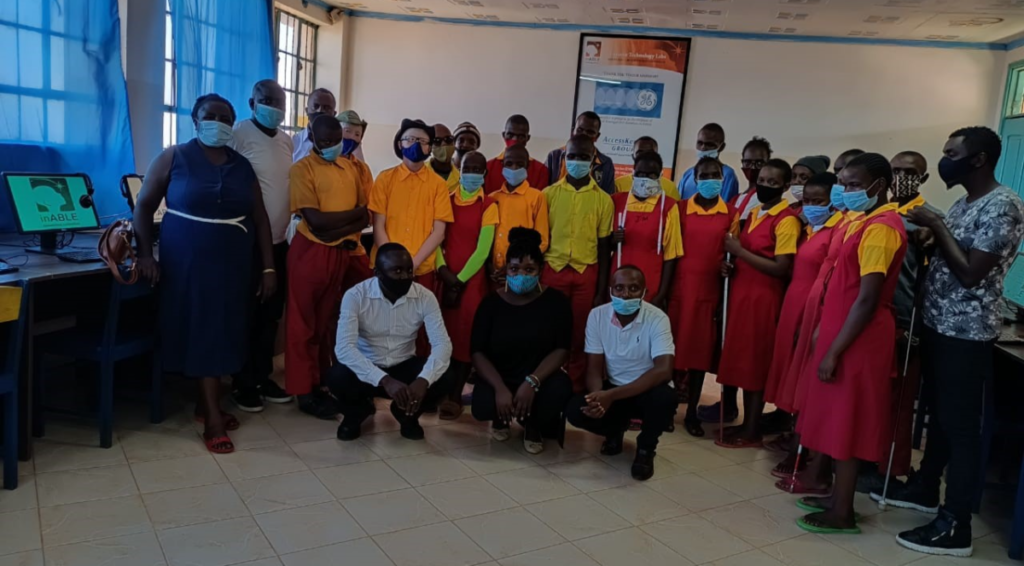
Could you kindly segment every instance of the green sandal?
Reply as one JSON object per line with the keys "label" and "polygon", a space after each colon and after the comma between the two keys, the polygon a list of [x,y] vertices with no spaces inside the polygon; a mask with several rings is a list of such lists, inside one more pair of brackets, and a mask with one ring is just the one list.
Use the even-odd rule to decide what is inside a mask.
{"label": "green sandal", "polygon": [[818,534],[861,534],[861,529],[857,526],[850,528],[836,528],[813,525],[806,521],[806,517],[804,517],[796,520],[797,526],[806,531]]}
{"label": "green sandal", "polygon": [[[814,505],[807,502],[809,500],[822,499],[824,498],[813,498],[805,497],[797,500],[796,505],[799,509],[810,512],[810,513],[827,511],[826,508]],[[855,511],[854,514],[855,520],[861,520],[861,514]]]}

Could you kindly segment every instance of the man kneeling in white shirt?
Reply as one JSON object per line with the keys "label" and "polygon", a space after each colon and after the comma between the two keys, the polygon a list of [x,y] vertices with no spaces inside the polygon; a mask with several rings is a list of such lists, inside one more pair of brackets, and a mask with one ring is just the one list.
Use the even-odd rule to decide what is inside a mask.
{"label": "man kneeling in white shirt", "polygon": [[[418,421],[424,405],[433,404],[446,392],[446,385],[441,379],[449,365],[452,346],[444,325],[436,296],[421,285],[413,282],[414,274],[412,257],[402,245],[391,243],[380,246],[376,257],[375,277],[354,286],[343,297],[337,331],[336,354],[339,364],[331,367],[326,384],[337,399],[344,418],[337,431],[337,437],[345,442],[360,437],[362,422],[374,412],[373,395],[383,393],[392,399],[391,412],[401,426],[401,436],[418,441],[425,435]],[[416,357],[416,339],[421,327],[425,327],[431,348],[430,357]]]}
{"label": "man kneeling in white shirt", "polygon": [[669,319],[661,310],[644,301],[646,285],[643,273],[637,267],[625,266],[613,273],[610,290],[612,302],[592,310],[587,321],[585,351],[588,356],[587,383],[588,393],[578,395],[569,402],[566,414],[571,425],[605,437],[601,452],[604,456],[622,453],[624,435],[632,418],[643,420],[641,431],[637,438],[637,450],[631,471],[633,478],[642,481],[652,477],[655,452],[660,435],[672,423],[678,403],[674,390],[668,385],[672,376],[674,348]]}

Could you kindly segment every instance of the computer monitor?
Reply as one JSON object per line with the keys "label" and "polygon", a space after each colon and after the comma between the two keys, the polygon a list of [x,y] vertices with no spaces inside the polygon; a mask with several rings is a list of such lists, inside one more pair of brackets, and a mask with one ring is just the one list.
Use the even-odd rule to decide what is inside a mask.
{"label": "computer monitor", "polygon": [[[130,174],[122,177],[121,182],[121,190],[128,203],[130,210],[133,212],[143,185],[144,177],[137,174]],[[164,198],[154,215],[154,223],[159,224],[167,211],[166,200]]]}
{"label": "computer monitor", "polygon": [[1003,295],[1005,299],[1017,307],[1024,308],[1024,254],[1018,253],[1005,277]]}
{"label": "computer monitor", "polygon": [[84,174],[19,173],[3,172],[2,177],[13,209],[19,232],[23,234],[39,234],[40,246],[27,250],[38,253],[57,254],[57,233],[100,228],[99,216],[92,202],[90,178]]}

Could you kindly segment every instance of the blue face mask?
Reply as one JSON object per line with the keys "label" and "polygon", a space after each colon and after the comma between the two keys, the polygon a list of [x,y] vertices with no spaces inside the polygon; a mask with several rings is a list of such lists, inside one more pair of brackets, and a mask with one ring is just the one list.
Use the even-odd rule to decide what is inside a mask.
{"label": "blue face mask", "polygon": [[419,163],[425,161],[429,155],[423,151],[420,143],[413,143],[413,145],[406,148],[402,148],[402,154],[404,158],[414,163]]}
{"label": "blue face mask", "polygon": [[843,197],[844,203],[849,210],[856,212],[864,212],[873,208],[876,204],[878,199],[877,195],[869,198],[867,194],[874,183],[866,189],[858,191],[844,192]]}
{"label": "blue face mask", "polygon": [[262,126],[271,130],[276,130],[284,120],[285,115],[283,111],[277,108],[257,103],[253,111],[253,118]]}
{"label": "blue face mask", "polygon": [[319,150],[320,154],[323,159],[327,161],[332,162],[336,161],[342,152],[343,147],[343,143],[336,144],[337,145]]}
{"label": "blue face mask", "polygon": [[539,285],[539,275],[516,274],[506,276],[506,281],[508,289],[515,294],[522,295],[532,292]]}
{"label": "blue face mask", "polygon": [[624,299],[611,295],[611,304],[614,311],[619,315],[628,316],[637,313],[641,307],[643,300],[642,298],[630,299]]}
{"label": "blue face mask", "polygon": [[527,179],[528,173],[527,168],[513,169],[505,167],[502,172],[508,186],[512,187],[516,187],[523,183]]}
{"label": "blue face mask", "polygon": [[341,151],[341,155],[347,157],[353,153],[357,149],[360,144],[360,142],[350,139],[342,139]]}
{"label": "blue face mask", "polygon": [[812,226],[817,227],[824,225],[831,216],[831,211],[828,206],[808,205],[804,205],[802,210],[804,215]]}
{"label": "blue face mask", "polygon": [[719,179],[706,179],[697,181],[697,191],[704,199],[713,199],[720,196],[723,184],[723,180]]}
{"label": "blue face mask", "polygon": [[484,174],[472,173],[463,173],[460,178],[460,182],[462,189],[466,192],[471,194],[480,189],[484,182]]}
{"label": "blue face mask", "polygon": [[213,120],[200,121],[197,128],[197,137],[202,144],[208,147],[222,147],[228,144],[233,138],[233,132],[231,126],[221,122]]}
{"label": "blue face mask", "polygon": [[582,179],[587,177],[590,175],[591,167],[591,161],[566,160],[566,170],[568,175],[576,179]]}
{"label": "blue face mask", "polygon": [[705,158],[713,158],[717,159],[719,156],[719,149],[713,149],[711,150],[706,150],[702,151],[697,149],[697,159],[699,160]]}
{"label": "blue face mask", "polygon": [[832,186],[830,197],[832,206],[839,211],[845,211],[847,208],[844,197],[845,187],[837,184]]}

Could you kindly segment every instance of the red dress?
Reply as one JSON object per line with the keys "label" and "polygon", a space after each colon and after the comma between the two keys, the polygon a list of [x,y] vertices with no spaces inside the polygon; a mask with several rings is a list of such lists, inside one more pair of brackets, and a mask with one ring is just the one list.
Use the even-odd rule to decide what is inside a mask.
{"label": "red dress", "polygon": [[626,211],[631,193],[617,193],[611,196],[614,206],[614,228],[619,229],[621,216],[625,211],[625,220],[624,231],[626,236],[622,245],[621,260],[617,252],[617,246],[613,248],[612,271],[620,266],[631,265],[638,267],[644,275],[647,287],[646,299],[650,300],[658,293],[665,259],[665,251],[662,245],[670,214],[677,201],[664,195],[659,196],[650,212]]}
{"label": "red dress", "polygon": [[669,301],[668,313],[673,327],[676,353],[674,363],[677,370],[694,370],[713,371],[720,338],[717,313],[722,298],[723,282],[721,275],[721,264],[724,259],[724,238],[731,228],[737,213],[735,208],[720,199],[707,215],[690,210],[703,210],[692,198],[680,203],[680,217],[682,240],[689,245],[677,263]]}
{"label": "red dress", "polygon": [[[883,460],[883,438],[891,434],[891,381],[895,367],[895,321],[892,302],[907,244],[906,234],[901,218],[894,208],[868,217],[861,227],[847,237],[841,247],[834,271],[827,284],[818,338],[811,364],[806,368],[804,378],[807,382],[807,402],[800,416],[798,428],[804,447],[829,455],[838,461],[856,458],[871,462]],[[900,244],[886,271],[879,304],[866,327],[839,357],[835,371],[835,380],[830,383],[821,382],[817,375],[819,365],[844,324],[852,306],[859,295],[861,283],[860,245],[869,227],[875,224],[887,225],[900,235]]]}
{"label": "red dress", "polygon": [[[734,386],[750,391],[760,391],[764,389],[772,356],[777,325],[785,292],[786,281],[762,273],[742,260],[735,260],[735,269],[730,281],[729,298],[726,329],[718,372],[718,382],[724,385]],[[755,225],[753,211],[740,235],[740,242],[745,249],[765,258],[775,258],[776,228],[784,219],[797,217],[783,200],[781,209],[774,216],[765,211],[763,220]]]}

